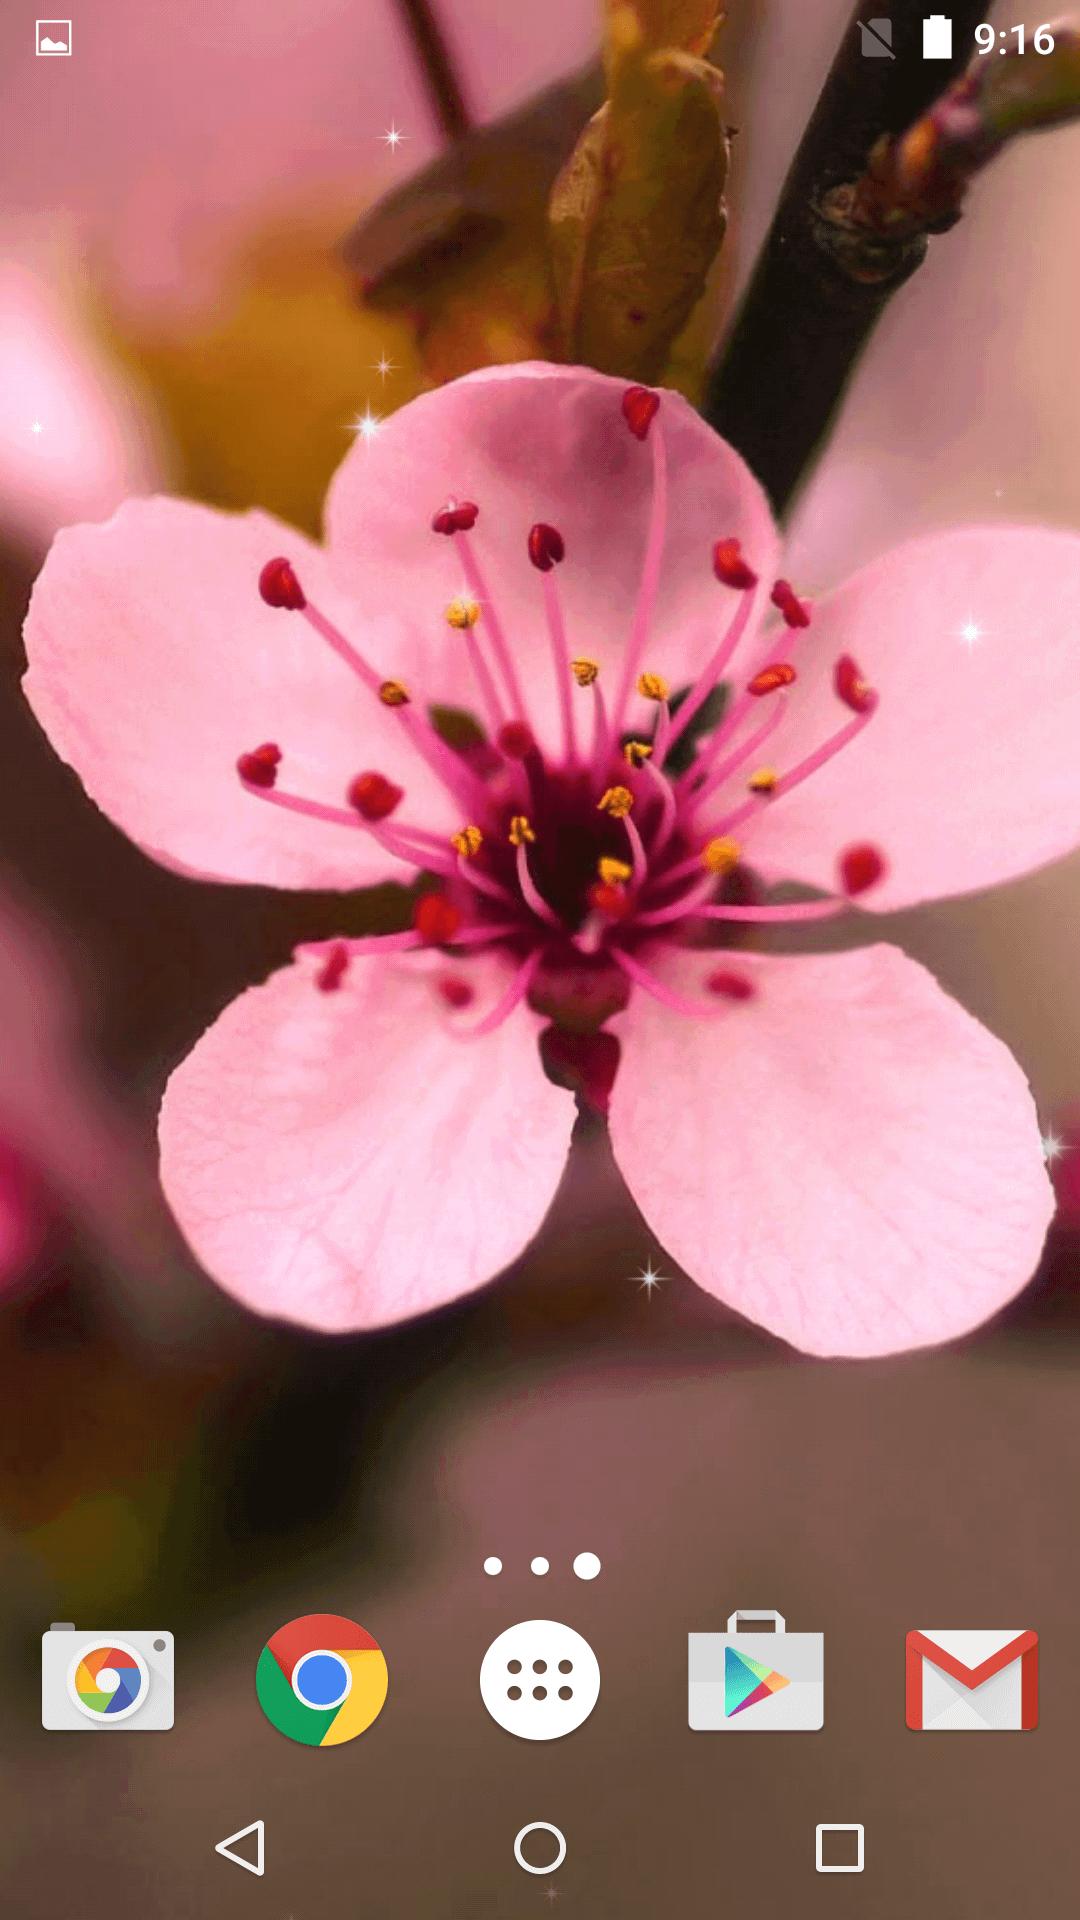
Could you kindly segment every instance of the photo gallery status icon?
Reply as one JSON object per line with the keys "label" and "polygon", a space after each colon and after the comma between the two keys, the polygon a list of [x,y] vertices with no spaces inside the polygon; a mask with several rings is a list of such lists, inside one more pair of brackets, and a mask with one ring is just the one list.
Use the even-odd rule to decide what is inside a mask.
{"label": "photo gallery status icon", "polygon": [[72,52],[72,20],[36,20],[35,25],[35,44],[36,52],[39,57],[69,57]]}

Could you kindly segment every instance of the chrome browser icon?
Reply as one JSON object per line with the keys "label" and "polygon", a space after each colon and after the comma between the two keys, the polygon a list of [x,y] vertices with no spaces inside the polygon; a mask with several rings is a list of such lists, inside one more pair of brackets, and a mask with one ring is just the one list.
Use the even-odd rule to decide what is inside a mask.
{"label": "chrome browser icon", "polygon": [[318,1748],[345,1744],[361,1735],[379,1717],[388,1691],[388,1670],[384,1654],[375,1639],[357,1622],[335,1614],[310,1614],[288,1622],[271,1635],[259,1658],[256,1673],[256,1694],[265,1716],[278,1731],[298,1743]]}

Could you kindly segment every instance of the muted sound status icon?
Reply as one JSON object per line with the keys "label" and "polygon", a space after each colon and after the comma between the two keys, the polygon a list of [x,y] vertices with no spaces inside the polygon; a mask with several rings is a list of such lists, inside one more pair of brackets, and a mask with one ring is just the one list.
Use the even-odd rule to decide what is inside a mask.
{"label": "muted sound status icon", "polygon": [[312,1614],[288,1622],[270,1637],[259,1658],[256,1673],[256,1693],[263,1712],[276,1730],[298,1743],[318,1748],[347,1743],[362,1734],[378,1718],[387,1697],[388,1671],[385,1656],[375,1639],[359,1623],[335,1614]]}

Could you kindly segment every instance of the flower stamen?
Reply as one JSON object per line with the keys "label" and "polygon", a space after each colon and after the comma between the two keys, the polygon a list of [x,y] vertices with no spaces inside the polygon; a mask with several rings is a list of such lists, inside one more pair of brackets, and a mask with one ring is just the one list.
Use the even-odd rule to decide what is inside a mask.
{"label": "flower stamen", "polygon": [[[667,525],[668,499],[668,480],[666,446],[663,431],[648,435],[652,461],[652,493],[639,588],[626,649],[622,675],[612,713],[612,725],[616,736],[621,729],[630,693],[638,674],[658,595]],[[635,401],[627,412],[628,396],[624,396],[624,412],[638,438],[644,438],[659,404],[658,397],[642,389],[630,389],[631,394],[645,393],[651,406]],[[648,415],[643,432],[639,434],[630,419],[635,408]]]}
{"label": "flower stamen", "polygon": [[[565,547],[562,536],[557,529],[544,523],[535,523],[528,537],[528,550],[530,559],[541,575],[541,583],[562,723],[564,749],[568,762],[577,761],[577,742],[573,698],[567,669],[569,650],[564,616],[554,570],[565,558]],[[577,675],[578,662],[569,662],[570,671]]]}
{"label": "flower stamen", "polygon": [[775,581],[770,597],[772,604],[777,608],[788,627],[795,629],[804,628],[810,625],[810,609],[806,604],[798,599],[791,585],[787,580],[780,578]]}
{"label": "flower stamen", "polygon": [[526,706],[511,652],[474,551],[468,530],[459,527],[454,529],[453,534],[470,594],[480,607],[485,630],[490,637],[492,649],[506,690],[512,715],[520,719],[524,717]]}

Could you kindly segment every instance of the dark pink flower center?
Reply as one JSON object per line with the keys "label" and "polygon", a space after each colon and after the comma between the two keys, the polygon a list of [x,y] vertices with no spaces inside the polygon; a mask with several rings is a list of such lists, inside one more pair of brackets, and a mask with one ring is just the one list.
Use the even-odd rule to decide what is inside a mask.
{"label": "dark pink flower center", "polygon": [[[427,708],[423,691],[386,675],[394,662],[374,664],[311,602],[288,559],[268,559],[259,587],[267,604],[300,614],[395,717],[411,749],[438,777],[460,811],[461,827],[448,838],[408,820],[408,792],[377,770],[359,771],[337,804],[284,790],[288,751],[272,741],[241,753],[236,765],[245,788],[261,801],[369,834],[415,875],[433,875],[436,887],[417,897],[411,928],[400,934],[321,945],[316,982],[325,992],[339,989],[354,954],[437,946],[455,954],[455,970],[435,982],[447,1006],[464,1009],[474,996],[467,974],[469,953],[497,950],[510,962],[506,991],[471,1030],[488,1032],[525,996],[567,1035],[595,1033],[638,987],[684,1011],[717,1011],[753,997],[753,983],[738,963],[703,954],[701,996],[691,999],[671,990],[654,967],[661,946],[706,946],[741,925],[826,919],[874,884],[885,871],[881,852],[862,842],[837,851],[838,890],[830,897],[780,905],[761,900],[750,873],[754,822],[842,750],[872,718],[877,698],[847,655],[832,670],[839,725],[813,752],[783,770],[761,757],[783,714],[787,690],[798,679],[798,641],[812,610],[783,579],[769,591],[783,624],[751,648],[747,638],[760,582],[737,538],[720,537],[702,564],[739,597],[733,616],[694,684],[673,690],[647,663],[649,640],[660,583],[667,514],[665,437],[652,429],[661,397],[637,387],[623,397],[623,417],[651,465],[652,499],[637,599],[617,684],[607,688],[596,661],[574,654],[559,593],[558,570],[573,561],[559,528],[537,521],[526,541],[546,615],[550,661],[528,663],[516,655],[488,591],[473,534],[481,513],[477,502],[448,500],[433,514],[432,530],[455,543],[465,589],[446,607],[446,620],[463,645],[475,687],[469,710]],[[530,710],[527,679],[542,671],[556,676],[561,739],[555,752],[544,748]],[[558,1071],[567,1071],[573,1044],[565,1039],[556,1050]]]}

